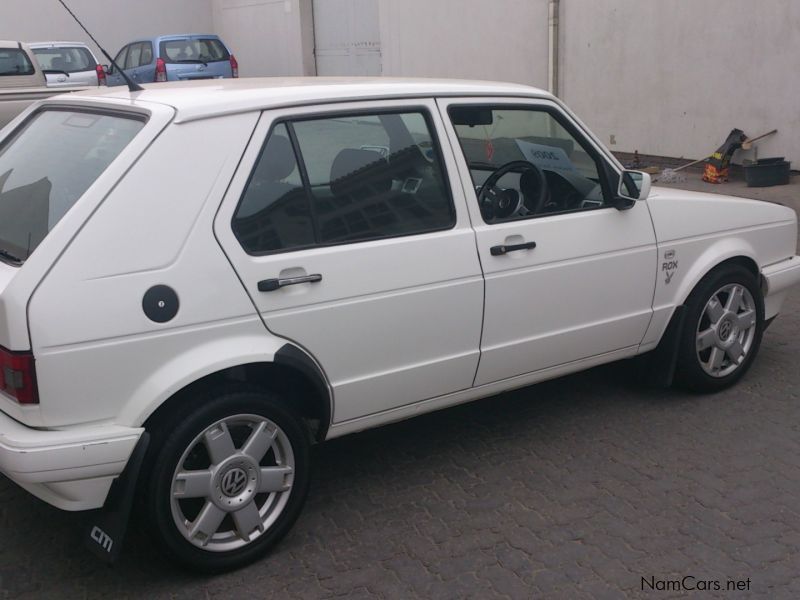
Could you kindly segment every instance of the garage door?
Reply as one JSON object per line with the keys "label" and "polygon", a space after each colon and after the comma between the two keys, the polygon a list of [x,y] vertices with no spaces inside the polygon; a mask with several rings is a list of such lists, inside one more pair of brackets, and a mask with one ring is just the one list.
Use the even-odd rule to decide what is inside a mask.
{"label": "garage door", "polygon": [[381,76],[381,56],[377,0],[313,0],[316,63],[318,75],[337,76],[349,75],[368,76]]}

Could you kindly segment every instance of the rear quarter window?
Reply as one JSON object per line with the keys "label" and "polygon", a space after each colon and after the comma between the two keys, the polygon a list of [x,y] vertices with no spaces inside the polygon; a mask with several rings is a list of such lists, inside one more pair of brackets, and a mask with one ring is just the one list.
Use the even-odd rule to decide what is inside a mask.
{"label": "rear quarter window", "polygon": [[0,76],[12,76],[33,75],[35,71],[33,64],[26,52],[18,48],[5,48],[0,50]]}
{"label": "rear quarter window", "polygon": [[0,256],[12,262],[22,262],[29,256],[66,213],[139,132],[145,124],[144,118],[118,114],[51,109],[35,113],[21,129],[0,147],[0,252]]}

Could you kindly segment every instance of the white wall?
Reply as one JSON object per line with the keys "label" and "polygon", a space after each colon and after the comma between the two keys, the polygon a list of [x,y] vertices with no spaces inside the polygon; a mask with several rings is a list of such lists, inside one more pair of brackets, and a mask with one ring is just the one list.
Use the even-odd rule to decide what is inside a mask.
{"label": "white wall", "polygon": [[[94,36],[113,57],[126,42],[137,38],[172,33],[185,33],[190,32],[205,33],[212,32],[211,0],[67,0],[68,5]],[[0,0],[0,39],[19,41],[82,41],[88,43],[94,50],[100,63],[108,63],[57,0]]]}
{"label": "white wall", "polygon": [[797,97],[800,90],[800,2],[787,0],[692,0],[643,1],[639,0],[562,0],[562,33],[561,96],[608,145],[612,134],[617,142],[610,149],[666,156],[700,158],[714,151],[735,126],[754,136],[778,127],[780,133],[759,143],[759,157],[786,155],[800,169],[800,111]]}
{"label": "white wall", "polygon": [[548,28],[548,0],[377,0],[380,4],[381,45],[383,74],[395,76],[421,76],[467,78],[527,83],[542,87],[547,86]]}
{"label": "white wall", "polygon": [[213,23],[215,31],[231,48],[236,56],[241,76],[270,76],[315,75],[315,68],[313,54],[313,24],[311,0],[213,0]]}
{"label": "white wall", "polygon": [[[778,127],[779,133],[759,144],[759,156],[785,156],[800,166],[800,110],[797,101],[800,46],[800,0],[561,0],[560,95],[613,150],[697,159],[715,150],[734,126],[753,136]],[[547,87],[548,0],[363,0],[377,3],[380,32],[380,71],[383,75],[448,77],[505,80]],[[68,0],[73,8],[112,54],[125,42],[140,36],[191,31],[210,31],[220,34],[238,58],[241,75],[315,75],[312,0]],[[24,40],[71,39],[89,40],[55,0],[0,0],[0,39]]]}

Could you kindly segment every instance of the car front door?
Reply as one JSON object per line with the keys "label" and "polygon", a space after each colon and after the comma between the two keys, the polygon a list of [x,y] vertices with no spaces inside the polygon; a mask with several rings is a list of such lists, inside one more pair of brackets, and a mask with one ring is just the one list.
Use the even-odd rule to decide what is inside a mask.
{"label": "car front door", "polygon": [[215,222],[215,233],[271,332],[300,345],[318,361],[333,388],[335,424],[472,387],[478,362],[483,300],[483,280],[467,209],[450,150],[444,140],[443,124],[433,100],[341,104],[264,112]]}
{"label": "car front door", "polygon": [[[476,386],[571,363],[577,367],[596,356],[619,357],[635,353],[651,319],[657,257],[655,236],[646,202],[636,202],[625,211],[614,208],[614,180],[619,174],[600,146],[556,102],[509,99],[447,99],[439,102],[453,147],[462,149],[456,157],[465,187],[486,283],[485,311],[480,363],[475,382]],[[497,171],[506,164],[506,174]]]}

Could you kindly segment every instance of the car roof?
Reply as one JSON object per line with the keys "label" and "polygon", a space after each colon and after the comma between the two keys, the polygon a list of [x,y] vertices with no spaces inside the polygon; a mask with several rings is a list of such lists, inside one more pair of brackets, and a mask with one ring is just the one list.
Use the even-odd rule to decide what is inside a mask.
{"label": "car roof", "polygon": [[155,36],[137,38],[126,42],[123,46],[147,41],[152,42],[157,42],[173,40],[179,40],[189,38],[213,38],[221,41],[219,36],[215,34],[199,33],[183,33],[181,34],[166,34]]}
{"label": "car roof", "polygon": [[83,42],[63,41],[47,41],[45,42],[29,42],[28,45],[30,48],[35,49],[55,47],[81,47],[88,48],[87,44]]}
{"label": "car roof", "polygon": [[130,92],[126,86],[98,88],[69,95],[71,100],[79,101],[90,99],[132,102],[150,102],[168,105],[176,109],[176,123],[223,115],[292,106],[349,101],[451,96],[505,96],[554,98],[544,90],[520,84],[480,81],[411,78],[325,77],[306,77],[286,78],[270,77],[262,78],[222,79],[144,84],[144,92]]}
{"label": "car roof", "polygon": [[0,40],[0,48],[4,49],[15,48],[20,48],[24,49],[28,48],[28,44],[17,41],[4,40]]}

